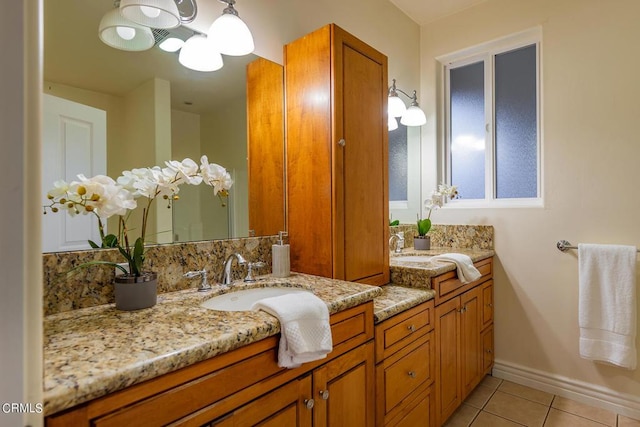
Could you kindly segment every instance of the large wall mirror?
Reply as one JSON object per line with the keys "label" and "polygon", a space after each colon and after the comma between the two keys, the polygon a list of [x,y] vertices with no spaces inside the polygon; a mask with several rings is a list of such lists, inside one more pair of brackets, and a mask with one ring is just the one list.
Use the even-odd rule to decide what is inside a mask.
{"label": "large wall mirror", "polygon": [[[209,161],[223,165],[231,174],[235,182],[225,207],[213,194],[208,186],[180,186],[180,200],[169,210],[158,200],[153,208],[158,211],[154,218],[157,223],[156,243],[164,243],[244,237],[251,235],[249,220],[249,176],[247,164],[247,64],[256,60],[257,56],[232,57],[224,56],[224,68],[214,72],[204,73],[187,69],[178,63],[178,54],[163,51],[156,46],[146,51],[132,52],[115,49],[102,43],[98,37],[98,25],[103,15],[115,7],[113,0],[44,0],[44,77],[45,109],[50,98],[68,101],[106,112],[106,146],[103,155],[106,164],[102,172],[115,179],[123,170],[164,164],[165,160],[191,158],[199,163],[200,155],[207,154]],[[94,161],[67,148],[59,160],[44,147],[44,163],[63,164],[73,161],[88,164]],[[43,192],[49,190],[56,179],[74,179],[77,173],[92,174],[76,166],[67,170],[67,177],[43,173]],[[88,248],[85,237],[79,237],[79,246],[67,246],[68,250]],[[272,209],[284,209],[284,200],[272,200]],[[46,252],[66,249],[48,245],[45,240],[43,247]],[[258,233],[273,234],[286,226],[283,222],[278,228]],[[49,137],[45,128],[43,137],[45,145]],[[48,220],[67,215],[59,213]],[[179,27],[180,31],[190,31],[184,27]]]}

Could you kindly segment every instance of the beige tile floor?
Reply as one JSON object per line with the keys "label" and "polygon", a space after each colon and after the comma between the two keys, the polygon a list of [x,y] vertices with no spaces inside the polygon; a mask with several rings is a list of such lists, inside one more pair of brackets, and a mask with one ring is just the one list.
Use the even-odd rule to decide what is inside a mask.
{"label": "beige tile floor", "polygon": [[479,386],[472,392],[461,406],[446,423],[444,427],[508,427],[529,426],[560,427],[640,427],[640,421],[636,420],[602,409],[590,406],[565,398],[493,377],[487,376]]}

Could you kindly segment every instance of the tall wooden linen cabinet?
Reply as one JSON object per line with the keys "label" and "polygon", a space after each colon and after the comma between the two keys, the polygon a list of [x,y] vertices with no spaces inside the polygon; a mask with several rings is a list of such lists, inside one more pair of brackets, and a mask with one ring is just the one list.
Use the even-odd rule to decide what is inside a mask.
{"label": "tall wooden linen cabinet", "polygon": [[287,180],[287,211],[292,270],[337,279],[380,285],[389,282],[388,239],[388,139],[386,124],[387,80],[387,57],[335,25],[330,24],[286,45],[284,52],[285,73]]}

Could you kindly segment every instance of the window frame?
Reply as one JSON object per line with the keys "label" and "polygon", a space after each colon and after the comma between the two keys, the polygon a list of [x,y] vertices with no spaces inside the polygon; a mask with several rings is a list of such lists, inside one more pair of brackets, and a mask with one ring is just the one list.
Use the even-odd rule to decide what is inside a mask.
{"label": "window frame", "polygon": [[[541,78],[542,62],[542,36],[540,26],[530,29],[448,54],[437,57],[440,69],[442,94],[441,111],[443,130],[440,146],[442,155],[439,164],[441,181],[451,184],[451,139],[450,106],[450,87],[449,70],[480,62],[484,62],[485,118],[485,199],[456,199],[448,202],[446,208],[544,207],[543,167],[542,108],[542,82]],[[537,198],[496,198],[495,123],[495,94],[494,90],[495,72],[495,55],[536,44],[536,97],[537,105],[536,112],[537,130],[536,147],[537,163]]]}

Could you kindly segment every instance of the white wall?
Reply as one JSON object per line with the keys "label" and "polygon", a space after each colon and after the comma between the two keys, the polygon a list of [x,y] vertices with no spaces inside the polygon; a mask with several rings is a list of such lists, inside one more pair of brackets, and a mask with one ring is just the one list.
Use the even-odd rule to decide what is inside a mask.
{"label": "white wall", "polygon": [[573,243],[588,242],[640,245],[640,204],[637,187],[640,182],[640,148],[637,125],[640,114],[640,87],[637,74],[640,64],[637,44],[640,39],[640,2],[633,0],[600,1],[596,0],[489,0],[479,5],[421,28],[421,84],[428,123],[423,130],[424,163],[423,196],[439,181],[436,172],[438,134],[436,61],[434,57],[539,25],[542,27],[542,94],[544,209],[506,209],[440,210],[434,216],[435,222],[492,224],[495,228],[495,248],[497,253],[496,284],[496,358],[499,369],[566,388],[578,384],[584,393],[635,408],[635,417],[640,417],[640,369],[632,372],[579,359],[577,314],[578,299],[577,253],[562,254],[554,246],[559,239],[567,239]]}

